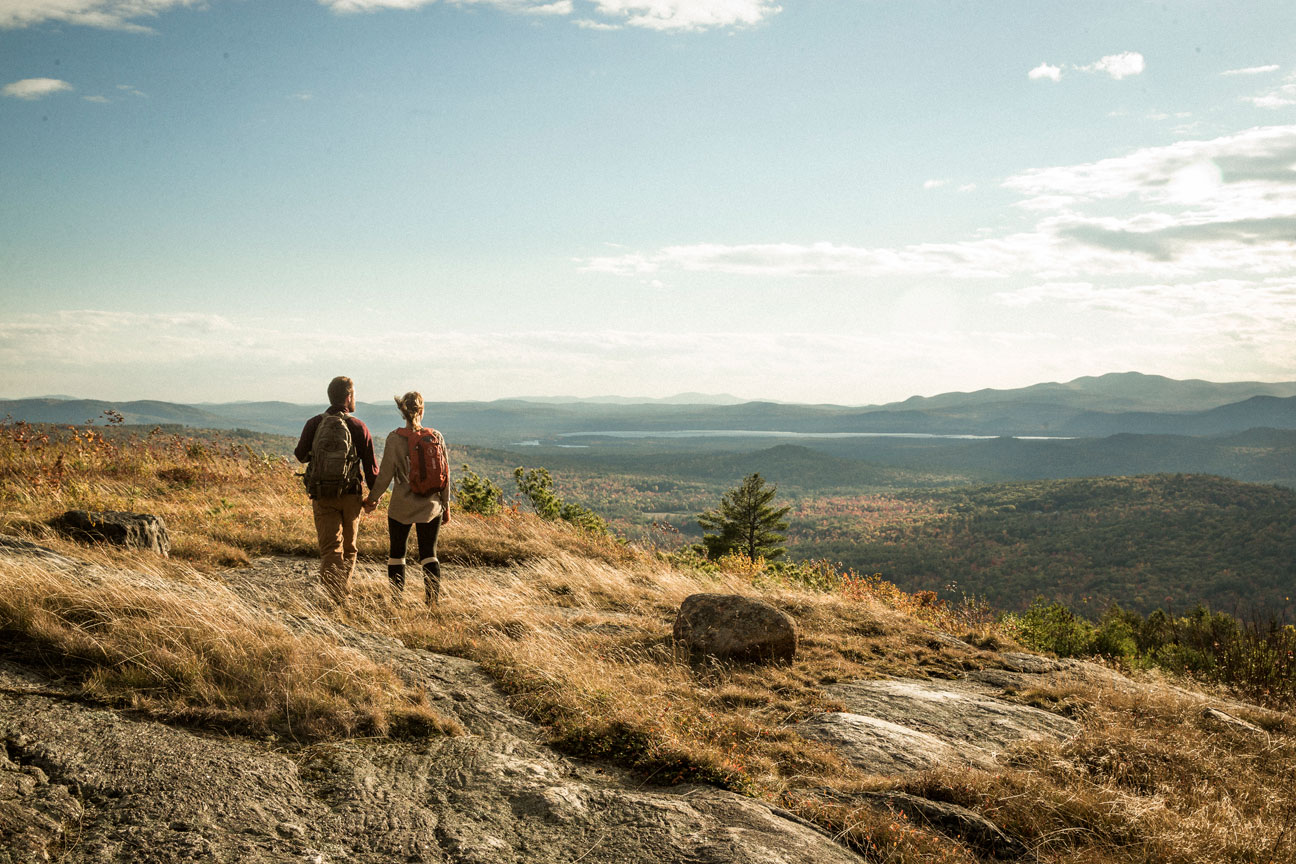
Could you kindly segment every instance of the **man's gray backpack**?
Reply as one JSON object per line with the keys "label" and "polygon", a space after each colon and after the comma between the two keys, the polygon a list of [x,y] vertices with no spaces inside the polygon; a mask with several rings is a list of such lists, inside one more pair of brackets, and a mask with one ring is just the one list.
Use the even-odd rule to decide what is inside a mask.
{"label": "man's gray backpack", "polygon": [[314,435],[309,462],[304,475],[304,482],[310,498],[331,498],[346,494],[359,494],[362,490],[360,460],[345,413],[323,415]]}

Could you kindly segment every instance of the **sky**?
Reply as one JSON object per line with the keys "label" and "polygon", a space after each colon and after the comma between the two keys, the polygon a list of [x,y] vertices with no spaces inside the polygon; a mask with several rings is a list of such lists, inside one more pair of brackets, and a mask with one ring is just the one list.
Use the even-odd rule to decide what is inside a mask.
{"label": "sky", "polygon": [[111,399],[319,401],[334,374],[353,376],[362,402],[417,388],[432,402],[546,395],[659,397],[689,391],[803,402],[873,404],[948,391],[1012,387],[1126,370],[1211,381],[1296,379],[1296,2],[1274,0],[211,0],[0,0],[0,399],[55,394]]}

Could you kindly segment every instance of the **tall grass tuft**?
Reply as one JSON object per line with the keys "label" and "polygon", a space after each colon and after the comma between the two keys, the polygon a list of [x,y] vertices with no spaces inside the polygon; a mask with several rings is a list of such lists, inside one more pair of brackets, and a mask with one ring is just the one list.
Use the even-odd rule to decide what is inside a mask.
{"label": "tall grass tuft", "polygon": [[345,736],[400,734],[421,730],[454,731],[454,724],[433,712],[422,693],[403,684],[392,669],[320,632],[295,632],[277,615],[248,604],[221,582],[188,569],[125,569],[109,566],[52,567],[48,564],[0,558],[0,629],[13,652],[23,654],[75,680],[84,696],[141,710],[154,716],[303,741]]}

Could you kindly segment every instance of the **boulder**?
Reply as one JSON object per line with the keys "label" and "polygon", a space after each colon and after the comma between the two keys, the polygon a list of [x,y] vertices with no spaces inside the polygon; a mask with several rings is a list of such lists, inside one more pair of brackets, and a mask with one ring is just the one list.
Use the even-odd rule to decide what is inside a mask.
{"label": "boulder", "polygon": [[51,526],[65,535],[85,542],[106,543],[128,547],[149,549],[164,557],[168,556],[170,544],[164,520],[155,515],[113,511],[100,512],[81,510],[70,510],[50,522]]}
{"label": "boulder", "polygon": [[798,639],[794,621],[789,615],[765,603],[742,596],[701,593],[689,596],[683,602],[674,624],[673,633],[676,644],[696,658],[707,657],[744,662],[791,661],[795,655]]}

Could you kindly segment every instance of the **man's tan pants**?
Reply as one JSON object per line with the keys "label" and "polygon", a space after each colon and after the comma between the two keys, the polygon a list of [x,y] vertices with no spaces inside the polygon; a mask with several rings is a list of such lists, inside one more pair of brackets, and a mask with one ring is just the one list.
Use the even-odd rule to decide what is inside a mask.
{"label": "man's tan pants", "polygon": [[335,603],[343,603],[349,594],[349,587],[357,556],[357,536],[363,501],[358,493],[333,498],[312,499],[313,512],[321,558],[320,576],[322,585]]}

